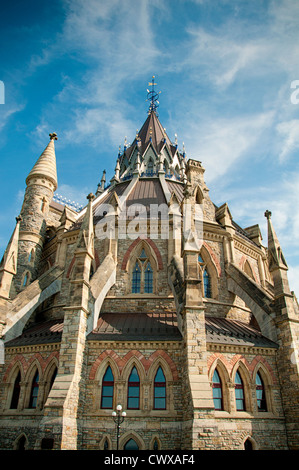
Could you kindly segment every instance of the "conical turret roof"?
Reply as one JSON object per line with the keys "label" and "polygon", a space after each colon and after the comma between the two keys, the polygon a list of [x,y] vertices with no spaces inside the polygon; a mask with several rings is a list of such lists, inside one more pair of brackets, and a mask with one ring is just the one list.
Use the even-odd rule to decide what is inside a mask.
{"label": "conical turret roof", "polygon": [[56,161],[54,141],[58,139],[56,133],[50,134],[50,141],[45,149],[30,172],[26,179],[26,185],[32,177],[43,177],[48,179],[52,182],[54,186],[54,190],[58,189],[57,188],[57,178]]}

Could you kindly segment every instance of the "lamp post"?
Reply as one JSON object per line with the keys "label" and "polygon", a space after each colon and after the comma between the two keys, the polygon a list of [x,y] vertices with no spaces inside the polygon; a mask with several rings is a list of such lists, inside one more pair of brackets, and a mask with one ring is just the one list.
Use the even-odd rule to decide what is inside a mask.
{"label": "lamp post", "polygon": [[120,426],[123,422],[126,416],[126,412],[124,410],[122,413],[122,407],[121,405],[117,405],[116,410],[118,411],[113,411],[112,414],[113,419],[115,423],[117,426],[117,450],[119,450],[119,444],[120,430]]}

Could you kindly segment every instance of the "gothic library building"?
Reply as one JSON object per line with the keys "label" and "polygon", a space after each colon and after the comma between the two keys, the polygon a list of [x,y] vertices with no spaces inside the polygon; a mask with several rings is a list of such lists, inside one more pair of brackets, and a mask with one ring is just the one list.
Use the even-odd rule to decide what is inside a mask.
{"label": "gothic library building", "polygon": [[[187,157],[169,138],[158,117],[154,92],[145,122],[131,144],[126,144],[117,157],[114,176],[107,185],[105,173],[94,194],[89,193],[85,207],[79,210],[56,200],[57,178],[55,149],[56,133],[50,134],[50,141],[27,176],[23,205],[0,265],[0,336],[3,349],[0,367],[0,449],[48,449],[109,450],[114,449],[167,450],[249,450],[299,449],[299,381],[298,366],[299,308],[295,295],[289,289],[287,264],[272,224],[270,211],[265,212],[268,235],[267,247],[263,245],[259,225],[242,228],[235,222],[226,203],[218,207],[211,201],[201,162]],[[118,415],[121,422],[119,437],[116,432]]]}

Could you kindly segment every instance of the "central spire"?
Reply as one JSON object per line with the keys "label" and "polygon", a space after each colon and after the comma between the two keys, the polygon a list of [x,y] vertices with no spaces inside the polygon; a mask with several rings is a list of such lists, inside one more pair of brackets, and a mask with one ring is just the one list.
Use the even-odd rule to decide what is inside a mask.
{"label": "central spire", "polygon": [[150,101],[150,104],[148,114],[152,113],[153,112],[157,114],[157,109],[159,105],[159,100],[158,102],[159,95],[161,92],[156,93],[155,86],[158,84],[154,82],[155,76],[152,76],[152,82],[150,82],[147,84],[151,87],[150,91],[148,88],[147,90],[148,94],[147,101]]}

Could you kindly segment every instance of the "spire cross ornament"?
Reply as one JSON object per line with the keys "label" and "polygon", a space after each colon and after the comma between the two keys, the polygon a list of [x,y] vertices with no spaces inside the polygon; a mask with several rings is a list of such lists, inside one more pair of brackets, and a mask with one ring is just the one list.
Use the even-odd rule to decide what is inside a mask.
{"label": "spire cross ornament", "polygon": [[266,210],[265,214],[264,212],[265,217],[269,220],[270,219],[272,214],[271,213],[270,211]]}
{"label": "spire cross ornament", "polygon": [[156,111],[159,105],[159,100],[158,102],[159,95],[161,92],[161,90],[158,94],[155,90],[155,85],[158,85],[154,81],[155,76],[152,77],[152,82],[149,82],[148,85],[151,86],[151,90],[147,89],[148,94],[147,101],[150,101],[150,104],[148,114],[152,113],[150,112],[155,112],[156,114]]}
{"label": "spire cross ornament", "polygon": [[58,140],[57,134],[54,132],[55,133],[50,133],[49,136],[50,136],[50,140]]}

